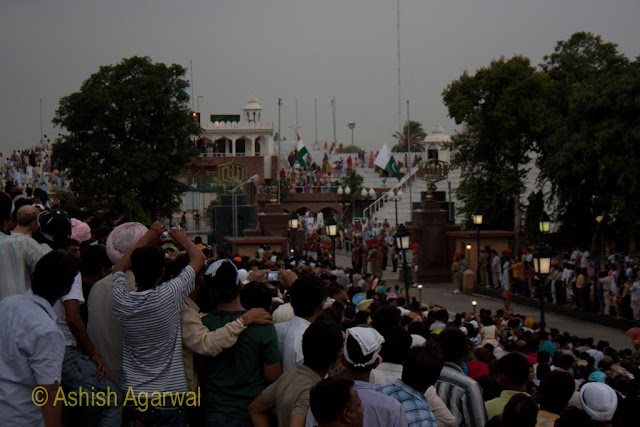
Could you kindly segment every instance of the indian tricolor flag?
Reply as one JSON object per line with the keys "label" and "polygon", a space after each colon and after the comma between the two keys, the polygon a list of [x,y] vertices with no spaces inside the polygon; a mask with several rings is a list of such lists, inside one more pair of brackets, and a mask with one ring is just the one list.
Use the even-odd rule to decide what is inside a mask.
{"label": "indian tricolor flag", "polygon": [[385,143],[379,152],[373,164],[387,171],[391,175],[395,176],[399,180],[401,180],[401,176],[398,168],[394,158],[387,144]]}
{"label": "indian tricolor flag", "polygon": [[299,164],[302,168],[306,170],[307,169],[307,165],[305,160],[306,154],[307,156],[308,151],[304,143],[301,139],[299,135],[297,135],[297,160]]}

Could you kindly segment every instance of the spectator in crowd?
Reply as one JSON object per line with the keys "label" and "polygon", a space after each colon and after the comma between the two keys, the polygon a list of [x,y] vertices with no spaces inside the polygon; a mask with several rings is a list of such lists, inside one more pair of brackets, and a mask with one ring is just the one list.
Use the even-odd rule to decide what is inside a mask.
{"label": "spectator in crowd", "polygon": [[13,202],[10,196],[4,192],[0,192],[0,300],[10,295],[15,295],[23,293],[31,288],[31,274],[34,270],[37,262],[49,251],[29,236],[24,234],[10,234],[9,227],[10,218],[13,207]]}
{"label": "spectator in crowd", "polygon": [[613,426],[612,421],[618,405],[618,397],[615,391],[609,385],[598,382],[591,382],[584,385],[580,391],[580,402],[583,408],[591,418],[594,426],[603,427]]}
{"label": "spectator in crowd", "polygon": [[[384,339],[375,329],[368,326],[357,326],[348,329],[342,351],[341,360],[346,368],[345,375],[354,381],[355,388],[362,402],[364,409],[364,426],[388,426],[392,427],[408,425],[404,410],[397,400],[374,390],[373,386],[369,383],[371,370],[380,363],[379,352]],[[315,419],[308,413],[306,427],[315,426]]]}
{"label": "spectator in crowd", "polygon": [[[131,389],[137,396],[141,393],[184,393],[188,392],[182,357],[182,347],[179,317],[181,308],[189,294],[193,289],[196,275],[203,266],[205,258],[203,254],[181,229],[171,229],[169,233],[173,241],[185,248],[189,256],[189,263],[177,277],[167,282],[161,283],[164,267],[164,253],[157,243],[165,229],[161,223],[154,223],[141,239],[126,252],[114,267],[113,284],[113,311],[123,327],[123,370],[122,387]],[[139,421],[149,423],[172,420],[173,425],[184,425],[185,418],[182,406],[164,401],[162,405],[154,405],[149,402],[135,402],[146,407],[153,406],[152,411],[141,411],[134,405],[125,406],[124,423]],[[133,271],[138,292],[130,292],[124,272],[130,269]]]}
{"label": "spectator in crowd", "polygon": [[287,322],[279,323],[275,325],[277,333],[280,351],[282,355],[283,372],[294,370],[303,361],[302,342],[302,337],[306,329],[317,317],[322,311],[322,307],[325,297],[325,285],[318,277],[311,275],[307,275],[300,278],[293,283],[290,290],[291,305],[295,315]]}
{"label": "spectator in crowd", "polygon": [[[207,412],[205,421],[205,425],[221,425],[252,426],[248,408],[265,387],[279,379],[282,372],[281,358],[274,325],[251,325],[238,339],[233,347],[206,361],[207,376],[203,380],[204,387],[203,400]],[[201,320],[213,332],[247,313],[240,303],[240,294],[243,284],[238,281],[237,271],[232,262],[227,260],[221,263],[213,276],[205,276],[206,285],[217,295],[218,307]]]}
{"label": "spectator in crowd", "polygon": [[[43,256],[35,266],[31,288],[23,293],[7,297],[0,302],[0,339],[3,344],[0,350],[0,411],[3,425],[59,425],[61,416],[62,405],[54,405],[54,399],[48,397],[57,395],[62,375],[61,370],[65,352],[64,338],[56,322],[56,315],[53,309],[55,302],[69,291],[77,273],[76,261],[63,251],[53,251]],[[44,403],[40,408],[35,402]]]}
{"label": "spectator in crowd", "polygon": [[497,363],[498,381],[502,389],[500,396],[485,403],[488,419],[490,420],[495,416],[501,415],[510,399],[516,394],[523,393],[528,396],[526,392],[526,387],[529,377],[529,372],[530,364],[522,353],[512,352],[502,357]]}
{"label": "spectator in crowd", "polygon": [[275,382],[264,390],[251,405],[249,409],[254,426],[270,426],[269,413],[275,408],[279,427],[296,426],[304,426],[309,408],[309,390],[328,373],[331,368],[336,364],[338,355],[342,347],[343,342],[341,330],[337,324],[326,321],[312,323],[305,331],[302,344],[304,360],[295,370],[286,372]]}
{"label": "spectator in crowd", "polygon": [[410,350],[403,367],[402,378],[395,380],[392,384],[379,387],[377,391],[393,397],[403,405],[409,426],[416,426],[437,427],[438,423],[425,394],[428,388],[434,385],[438,379],[444,362],[437,346],[417,347]]}
{"label": "spectator in crowd", "polygon": [[497,415],[497,417],[501,417],[502,427],[535,427],[537,424],[537,420],[538,406],[532,397],[524,393],[517,393],[510,398],[504,408],[502,414]]}
{"label": "spectator in crowd", "polygon": [[538,414],[538,422],[540,426],[552,425],[556,421],[567,406],[575,390],[575,383],[568,373],[559,371],[553,371],[546,374],[540,381],[539,393],[540,399],[540,410]]}
{"label": "spectator in crowd", "polygon": [[313,415],[317,421],[319,427],[362,427],[364,418],[364,408],[354,385],[354,381],[350,379],[342,377],[329,377],[316,384],[310,391],[310,405]]}
{"label": "spectator in crowd", "polygon": [[[88,316],[87,331],[98,352],[102,358],[115,383],[121,385],[122,373],[123,345],[122,327],[113,310],[113,274],[109,274],[95,283],[91,288],[88,300]],[[114,264],[118,263],[121,259],[148,231],[147,227],[137,222],[128,222],[120,225],[112,230],[107,239],[106,244],[107,254],[110,260]],[[134,272],[129,269],[124,272],[127,287],[128,291],[136,291]]]}
{"label": "spectator in crowd", "polygon": [[439,397],[443,400],[456,419],[456,425],[471,427],[477,426],[482,427],[487,421],[487,416],[483,398],[482,389],[476,381],[465,375],[462,366],[465,358],[469,351],[466,339],[462,331],[458,328],[448,327],[440,333],[439,339],[445,363],[436,386]]}

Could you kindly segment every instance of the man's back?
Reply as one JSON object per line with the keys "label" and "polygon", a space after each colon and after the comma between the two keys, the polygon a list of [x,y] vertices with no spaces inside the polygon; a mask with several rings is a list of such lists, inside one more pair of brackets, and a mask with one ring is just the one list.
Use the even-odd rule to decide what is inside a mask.
{"label": "man's back", "polygon": [[[87,300],[88,316],[87,333],[101,356],[113,379],[117,384],[121,384],[122,372],[122,328],[120,323],[114,314],[113,307],[112,287],[113,275],[110,274],[94,284]],[[135,291],[135,278],[132,271],[128,270],[125,275],[129,291]]]}
{"label": "man's back", "polygon": [[16,295],[22,293],[31,288],[31,281],[30,276],[41,257],[50,251],[43,247],[36,241],[30,237],[22,234],[6,235],[0,231],[0,300],[10,295]]}
{"label": "man's back", "polygon": [[294,370],[303,361],[302,344],[302,338],[306,330],[310,324],[310,322],[298,316],[294,315],[288,322],[278,323],[275,326],[278,338],[279,348],[282,356],[283,372]]}
{"label": "man's back", "polygon": [[457,426],[480,427],[486,423],[487,417],[482,393],[482,389],[476,381],[465,375],[461,368],[453,363],[446,361],[436,385],[437,393],[455,417]]}
{"label": "man's back", "polygon": [[24,294],[8,297],[0,302],[0,340],[3,344],[0,353],[0,411],[2,422],[8,425],[38,425],[42,423],[42,412],[32,401],[32,393],[37,385],[46,385],[61,381],[61,370],[65,350],[63,336],[55,322],[55,314],[50,304],[42,298],[29,292]]}
{"label": "man's back", "polygon": [[[203,403],[209,413],[220,413],[232,418],[249,420],[248,408],[251,403],[267,385],[267,381],[264,375],[264,365],[276,364],[281,361],[274,325],[267,325],[253,325],[240,335],[235,345],[224,351],[214,358],[207,359],[207,377],[201,382],[204,384]],[[242,316],[247,311],[228,311],[216,310],[201,319],[204,325],[213,331]]]}
{"label": "man's back", "polygon": [[263,393],[265,401],[276,406],[276,413],[279,427],[289,426],[291,416],[295,414],[300,414],[306,416],[309,409],[309,391],[316,383],[322,379],[319,375],[306,365],[302,364],[295,370],[286,372],[274,383],[265,389]]}
{"label": "man's back", "polygon": [[430,404],[424,395],[403,382],[400,378],[392,383],[377,388],[378,391],[395,399],[400,402],[405,412],[409,426],[432,427],[438,427],[438,423],[432,411]]}
{"label": "man's back", "polygon": [[179,317],[181,307],[189,293],[193,290],[195,278],[194,270],[188,265],[177,277],[148,290],[137,292],[129,291],[125,276],[121,271],[113,275],[113,309],[122,326],[123,338],[123,387],[133,387],[134,392],[170,392],[179,393],[187,391],[186,379],[182,359],[182,347]]}

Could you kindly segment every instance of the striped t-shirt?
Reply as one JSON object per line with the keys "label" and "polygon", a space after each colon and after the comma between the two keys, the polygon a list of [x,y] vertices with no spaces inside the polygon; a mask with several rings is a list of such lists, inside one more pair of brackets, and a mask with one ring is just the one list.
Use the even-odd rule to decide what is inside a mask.
{"label": "striped t-shirt", "polygon": [[177,393],[188,392],[182,358],[182,342],[179,318],[180,310],[188,295],[193,291],[195,280],[195,271],[187,265],[177,277],[148,290],[137,292],[129,290],[124,273],[118,272],[113,275],[113,309],[122,326],[123,336],[123,370],[122,385],[123,389],[132,388],[136,395],[141,392],[168,392]]}

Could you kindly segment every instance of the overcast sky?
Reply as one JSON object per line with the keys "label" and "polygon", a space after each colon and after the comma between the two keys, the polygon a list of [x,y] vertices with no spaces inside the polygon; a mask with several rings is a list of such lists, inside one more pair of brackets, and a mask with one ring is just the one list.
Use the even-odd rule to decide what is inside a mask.
{"label": "overcast sky", "polygon": [[[193,61],[194,96],[201,96],[200,109],[204,118],[212,114],[238,114],[250,95],[256,96],[263,108],[263,119],[274,121],[277,130],[277,97],[283,98],[282,131],[288,140],[294,136],[295,114],[294,99],[298,99],[300,133],[305,142],[315,140],[314,102],[317,98],[318,140],[332,140],[331,97],[336,97],[338,140],[349,144],[351,136],[346,124],[355,120],[355,144],[377,150],[398,128],[396,0],[106,0],[1,0],[0,5],[0,80],[2,87],[0,99],[0,152],[34,146],[40,139],[39,103],[42,97],[44,133],[55,136],[51,121],[60,98],[78,90],[82,82],[102,65],[113,64],[133,55],[148,56],[157,62],[178,63],[186,67]],[[406,99],[410,100],[410,119],[422,122],[428,133],[439,122],[451,134],[455,129],[442,102],[441,93],[448,83],[458,78],[465,69],[471,72],[500,56],[527,55],[537,65],[544,55],[552,52],[557,40],[566,40],[576,31],[591,31],[614,43],[631,59],[640,54],[640,0],[401,0],[401,52],[402,120],[406,120]]]}

